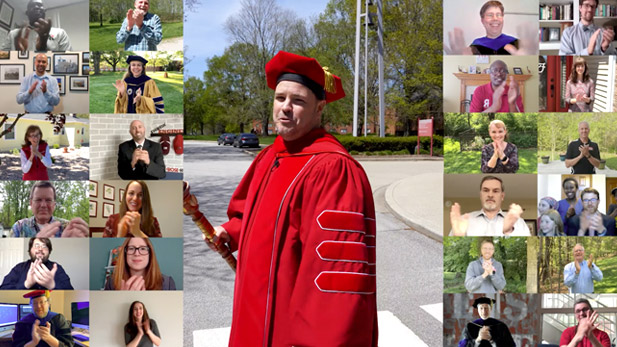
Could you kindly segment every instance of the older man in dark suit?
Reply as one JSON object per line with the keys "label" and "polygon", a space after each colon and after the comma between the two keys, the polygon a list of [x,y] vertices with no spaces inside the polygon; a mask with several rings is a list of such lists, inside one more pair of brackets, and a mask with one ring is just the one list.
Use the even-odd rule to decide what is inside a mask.
{"label": "older man in dark suit", "polygon": [[162,150],[160,144],[149,140],[145,139],[146,130],[144,124],[139,120],[133,120],[130,125],[130,133],[133,139],[120,144],[118,154],[118,175],[125,180],[149,180],[161,179],[166,176]]}

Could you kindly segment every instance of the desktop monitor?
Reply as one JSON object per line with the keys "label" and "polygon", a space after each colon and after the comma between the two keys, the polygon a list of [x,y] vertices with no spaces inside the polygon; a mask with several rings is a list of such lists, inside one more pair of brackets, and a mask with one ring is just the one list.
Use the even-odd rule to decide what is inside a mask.
{"label": "desktop monitor", "polygon": [[23,319],[26,316],[31,313],[33,313],[32,306],[29,304],[19,304],[19,320]]}
{"label": "desktop monitor", "polygon": [[71,304],[72,324],[72,328],[79,328],[89,330],[89,302],[72,302]]}
{"label": "desktop monitor", "polygon": [[18,305],[16,304],[0,303],[0,331],[4,331],[6,330],[13,329],[18,320]]}

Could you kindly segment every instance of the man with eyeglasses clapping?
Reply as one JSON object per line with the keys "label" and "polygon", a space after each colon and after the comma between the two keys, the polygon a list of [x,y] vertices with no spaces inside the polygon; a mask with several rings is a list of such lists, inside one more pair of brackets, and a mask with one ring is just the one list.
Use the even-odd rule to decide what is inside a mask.
{"label": "man with eyeglasses clapping", "polygon": [[32,237],[29,242],[29,251],[30,259],[18,264],[5,276],[0,289],[63,289],[74,290],[69,277],[60,264],[48,260],[52,250],[52,245],[49,238],[40,238]]}
{"label": "man with eyeglasses clapping", "polygon": [[475,113],[496,113],[501,112],[520,113],[524,112],[524,108],[518,84],[512,75],[508,81],[508,67],[506,63],[501,60],[496,60],[491,64],[489,69],[490,83],[479,86],[474,90],[470,106],[470,112]]}
{"label": "man with eyeglasses clapping", "polygon": [[583,211],[579,214],[573,217],[568,220],[568,236],[615,236],[615,219],[605,215],[598,211],[599,201],[600,203],[599,192],[595,189],[591,188],[587,188],[582,191],[581,198],[583,205]]}
{"label": "man with eyeglasses clapping", "polygon": [[30,197],[29,201],[33,216],[19,220],[11,227],[9,237],[87,237],[89,234],[89,226],[83,219],[76,217],[69,221],[64,219],[52,217],[56,206],[56,191],[54,186],[48,181],[41,181],[34,184],[30,192]]}

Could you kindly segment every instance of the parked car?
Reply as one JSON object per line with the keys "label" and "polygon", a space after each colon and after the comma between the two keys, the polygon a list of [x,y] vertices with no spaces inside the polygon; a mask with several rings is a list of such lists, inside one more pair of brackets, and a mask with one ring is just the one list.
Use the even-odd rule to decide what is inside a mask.
{"label": "parked car", "polygon": [[245,146],[250,147],[259,147],[259,141],[258,137],[254,134],[250,133],[242,133],[236,135],[233,144],[234,147],[241,147]]}
{"label": "parked car", "polygon": [[224,145],[232,145],[234,142],[234,134],[228,133],[224,133],[220,135],[217,140],[217,144],[219,145],[223,144]]}

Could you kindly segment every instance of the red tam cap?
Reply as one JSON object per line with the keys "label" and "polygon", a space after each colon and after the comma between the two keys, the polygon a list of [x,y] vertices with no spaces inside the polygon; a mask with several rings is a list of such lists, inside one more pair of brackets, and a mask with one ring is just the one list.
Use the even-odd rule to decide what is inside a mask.
{"label": "red tam cap", "polygon": [[266,65],[265,69],[268,87],[275,90],[278,83],[285,80],[299,83],[307,87],[316,95],[319,100],[324,100],[328,103],[338,100],[345,96],[341,80],[339,77],[329,72],[327,67],[322,67],[315,58],[310,58],[290,53],[283,51],[279,51]]}
{"label": "red tam cap", "polygon": [[23,295],[24,298],[36,298],[42,296],[49,298],[51,290],[34,290]]}

